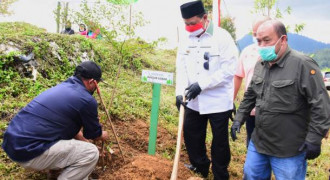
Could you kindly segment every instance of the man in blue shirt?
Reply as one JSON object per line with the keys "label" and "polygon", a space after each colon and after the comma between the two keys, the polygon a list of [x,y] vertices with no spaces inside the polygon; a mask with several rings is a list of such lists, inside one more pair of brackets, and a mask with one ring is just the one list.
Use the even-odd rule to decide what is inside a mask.
{"label": "man in blue shirt", "polygon": [[11,159],[26,168],[37,170],[52,170],[63,169],[62,173],[59,175],[58,179],[87,179],[97,163],[99,156],[99,152],[96,146],[88,141],[88,139],[104,141],[108,139],[108,135],[106,131],[102,131],[102,129],[98,119],[97,102],[92,95],[96,88],[96,83],[100,81],[102,73],[100,67],[95,63],[91,61],[85,61],[76,67],[74,76],[70,77],[65,81],[45,91],[35,98],[12,119],[4,135],[2,147]]}

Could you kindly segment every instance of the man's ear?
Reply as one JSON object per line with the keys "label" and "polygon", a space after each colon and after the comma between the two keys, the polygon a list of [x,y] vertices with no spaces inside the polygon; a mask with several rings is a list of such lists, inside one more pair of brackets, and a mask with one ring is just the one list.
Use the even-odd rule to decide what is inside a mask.
{"label": "man's ear", "polygon": [[288,39],[287,35],[284,35],[284,39],[286,43],[288,40]]}
{"label": "man's ear", "polygon": [[204,20],[208,20],[207,19],[208,14],[206,12],[203,17]]}
{"label": "man's ear", "polygon": [[91,79],[87,81],[91,84],[94,84],[94,79]]}

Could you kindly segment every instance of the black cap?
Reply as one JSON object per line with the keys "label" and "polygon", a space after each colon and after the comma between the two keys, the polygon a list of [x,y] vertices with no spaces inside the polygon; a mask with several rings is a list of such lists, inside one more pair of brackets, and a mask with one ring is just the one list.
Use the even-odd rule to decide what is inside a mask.
{"label": "black cap", "polygon": [[76,67],[74,75],[76,76],[79,75],[84,78],[89,79],[93,79],[97,81],[103,81],[102,77],[101,79],[102,73],[101,69],[95,62],[91,61],[84,61]]}
{"label": "black cap", "polygon": [[187,19],[188,19],[195,16],[205,13],[205,10],[202,1],[193,1],[181,5],[180,7],[182,16],[182,18]]}

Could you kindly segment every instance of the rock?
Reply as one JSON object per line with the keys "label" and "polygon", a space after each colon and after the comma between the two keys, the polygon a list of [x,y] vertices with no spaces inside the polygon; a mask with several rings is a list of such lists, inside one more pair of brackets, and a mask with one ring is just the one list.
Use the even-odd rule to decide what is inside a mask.
{"label": "rock", "polygon": [[60,61],[62,61],[62,59],[58,52],[59,48],[59,46],[54,42],[50,42],[49,45],[52,49],[51,52],[55,57],[58,57],[56,58]]}
{"label": "rock", "polygon": [[87,52],[83,52],[83,53],[80,59],[81,59],[81,62],[88,61],[89,60]]}
{"label": "rock", "polygon": [[8,44],[0,44],[0,53],[2,54],[6,54],[6,55],[12,52],[19,52],[20,50],[15,46],[13,42],[9,42]]}

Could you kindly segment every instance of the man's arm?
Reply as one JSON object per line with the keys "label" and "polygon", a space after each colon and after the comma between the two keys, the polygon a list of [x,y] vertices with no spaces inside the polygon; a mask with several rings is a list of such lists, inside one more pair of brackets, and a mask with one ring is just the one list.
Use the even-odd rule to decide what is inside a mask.
{"label": "man's arm", "polygon": [[184,60],[185,62],[185,56],[188,56],[184,54],[182,44],[177,51],[176,64],[176,96],[183,95],[185,88],[187,88],[188,84],[188,80],[185,68]]}
{"label": "man's arm", "polygon": [[236,120],[243,124],[244,122],[245,117],[249,115],[252,110],[255,106],[256,102],[256,98],[257,96],[254,91],[252,87],[253,85],[253,80],[252,80],[247,90],[244,94],[244,96],[242,101],[240,104],[236,114],[235,119]]}
{"label": "man's arm", "polygon": [[242,82],[243,78],[236,75],[234,77],[234,102],[236,98]]}
{"label": "man's arm", "polygon": [[[109,137],[107,131],[102,131],[102,132],[101,136],[98,137],[92,140],[98,141],[99,140],[105,141],[109,139]],[[80,130],[76,136],[74,138],[81,141],[89,142],[91,141],[87,139],[83,136],[83,132]]]}
{"label": "man's arm", "polygon": [[321,140],[325,137],[330,127],[330,101],[329,96],[325,87],[321,73],[318,66],[314,60],[308,59],[307,61],[303,61],[303,64],[301,70],[301,78],[300,87],[301,93],[305,96],[310,107],[311,121],[310,119],[309,126],[306,141],[310,143],[318,145],[321,144]]}
{"label": "man's arm", "polygon": [[92,139],[97,141],[99,140],[104,141],[105,141],[109,139],[109,135],[108,135],[107,131],[102,131],[102,132],[101,136],[97,137],[98,138]]}
{"label": "man's arm", "polygon": [[85,104],[85,106],[80,110],[80,114],[83,130],[83,136],[87,139],[94,139],[101,136],[102,134],[102,127],[100,123],[99,122],[97,104],[96,100],[94,98]]}
{"label": "man's arm", "polygon": [[244,66],[243,62],[246,56],[248,47],[244,49],[243,50],[240,55],[239,57],[239,61],[238,64],[234,78],[234,102],[236,98],[239,90],[241,86],[243,78],[245,77],[245,73]]}
{"label": "man's arm", "polygon": [[244,97],[236,113],[235,118],[235,119],[231,128],[231,136],[234,141],[237,139],[236,132],[238,132],[239,134],[241,126],[244,124],[246,118],[245,117],[249,115],[251,111],[255,106],[256,102],[256,95],[252,88],[251,84],[253,84],[253,79],[246,92],[245,91]]}
{"label": "man's arm", "polygon": [[75,135],[74,139],[82,141],[89,142],[89,140],[84,137],[82,131],[80,130],[76,136]]}

